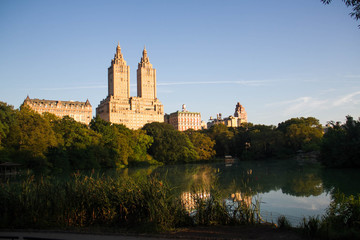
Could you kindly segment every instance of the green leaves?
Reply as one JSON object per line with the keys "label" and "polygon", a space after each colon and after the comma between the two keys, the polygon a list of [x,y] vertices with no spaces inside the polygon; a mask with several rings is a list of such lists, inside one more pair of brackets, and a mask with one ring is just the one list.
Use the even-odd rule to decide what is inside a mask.
{"label": "green leaves", "polygon": [[146,124],[143,128],[146,132],[146,133],[152,137],[154,141],[150,148],[149,147],[148,153],[154,157],[158,161],[165,163],[188,162],[194,161],[198,158],[198,154],[196,151],[194,146],[187,136],[182,132],[176,130],[170,125],[165,123],[161,123],[153,122],[155,123]]}
{"label": "green leaves", "polygon": [[323,138],[321,146],[320,158],[323,164],[330,167],[360,167],[360,121],[354,120],[351,116],[347,116],[347,120],[345,124],[329,122],[330,127],[327,130]]}
{"label": "green leaves", "polygon": [[299,150],[311,151],[312,150],[317,150],[321,140],[323,133],[322,126],[316,118],[310,117],[306,118],[303,117],[299,118],[293,118],[279,124],[277,129],[284,133],[286,144],[291,149],[295,152]]}

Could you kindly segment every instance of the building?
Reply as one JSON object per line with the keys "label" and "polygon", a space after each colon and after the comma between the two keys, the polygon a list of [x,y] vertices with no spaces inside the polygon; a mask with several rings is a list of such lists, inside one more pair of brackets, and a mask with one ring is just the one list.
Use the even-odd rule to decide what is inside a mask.
{"label": "building", "polygon": [[41,99],[30,99],[28,95],[24,101],[23,105],[27,105],[32,109],[41,114],[45,112],[51,113],[61,118],[64,116],[69,116],[73,118],[77,121],[88,125],[92,118],[92,107],[88,99],[86,102],[72,101],[49,100]]}
{"label": "building", "polygon": [[208,122],[208,128],[209,128],[215,124],[223,124],[229,127],[239,127],[242,123],[246,123],[247,121],[247,114],[244,107],[239,102],[236,104],[234,116],[230,116],[226,118],[222,119],[222,114],[217,114],[217,117],[215,118],[216,119],[210,118],[210,122]]}
{"label": "building", "polygon": [[156,72],[149,60],[146,49],[144,48],[141,59],[138,65],[137,74],[137,97],[130,97],[130,68],[127,64],[122,55],[120,45],[118,44],[114,58],[111,62],[111,65],[108,69],[108,96],[102,100],[96,109],[96,115],[108,122],[119,124],[123,124],[130,129],[138,129],[151,122],[164,122],[163,104],[157,99],[156,86]]}
{"label": "building", "polygon": [[182,111],[178,111],[170,114],[165,115],[165,122],[166,122],[172,125],[176,129],[180,131],[185,131],[189,129],[197,130],[201,130],[202,128],[201,115],[199,112],[189,112],[186,108],[186,107],[185,103],[182,107]]}

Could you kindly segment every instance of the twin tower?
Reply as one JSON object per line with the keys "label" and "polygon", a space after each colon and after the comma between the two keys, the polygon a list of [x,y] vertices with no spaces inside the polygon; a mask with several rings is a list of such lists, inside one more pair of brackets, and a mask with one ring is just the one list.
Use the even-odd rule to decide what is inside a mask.
{"label": "twin tower", "polygon": [[114,58],[111,62],[111,65],[108,69],[108,95],[105,99],[101,101],[99,105],[96,109],[96,114],[106,121],[113,123],[122,124],[131,129],[138,129],[142,127],[147,123],[156,122],[164,122],[163,104],[157,99],[156,92],[156,72],[149,60],[146,49],[144,48],[140,62],[138,63],[137,76],[137,97],[130,97],[130,68],[127,64],[122,55],[120,45],[118,44]]}

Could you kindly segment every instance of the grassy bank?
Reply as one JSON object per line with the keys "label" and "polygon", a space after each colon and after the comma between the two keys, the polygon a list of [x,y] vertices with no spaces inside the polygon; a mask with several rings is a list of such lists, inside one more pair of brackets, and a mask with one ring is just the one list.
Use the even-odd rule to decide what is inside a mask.
{"label": "grassy bank", "polygon": [[[347,197],[342,193],[336,193],[326,212],[327,213],[322,216],[304,218],[302,224],[297,230],[302,231],[305,237],[309,239],[360,239],[360,194],[355,197],[351,195]],[[284,215],[278,218],[278,227],[281,229],[292,229],[291,225]]]}
{"label": "grassy bank", "polygon": [[0,213],[0,228],[56,228],[60,229],[97,227],[116,228],[136,228],[143,231],[159,232],[187,226],[200,225],[227,224],[252,224],[260,222],[257,206],[240,201],[233,200],[231,212],[228,205],[219,197],[215,188],[210,189],[210,195],[206,198],[202,197],[199,190],[190,195],[194,206],[191,212],[182,198],[174,193],[173,189],[164,182],[154,177],[142,178],[119,178],[84,176],[75,173],[68,181],[59,181],[51,177],[36,178],[32,175],[22,182],[10,183],[1,183],[0,192]]}

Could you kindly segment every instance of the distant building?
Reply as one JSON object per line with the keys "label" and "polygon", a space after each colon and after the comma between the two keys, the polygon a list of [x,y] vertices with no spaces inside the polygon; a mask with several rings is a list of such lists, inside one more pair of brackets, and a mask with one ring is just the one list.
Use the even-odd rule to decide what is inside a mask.
{"label": "distant building", "polygon": [[239,127],[242,123],[246,123],[247,121],[247,114],[244,107],[239,102],[236,104],[234,116],[230,116],[223,119],[222,118],[222,114],[217,114],[217,116],[214,120],[211,116],[210,119],[210,120],[207,125],[208,128],[216,124],[223,124],[229,127]]}
{"label": "distant building", "polygon": [[182,111],[178,111],[170,114],[166,114],[165,117],[165,122],[166,122],[172,125],[176,129],[180,131],[185,131],[189,129],[197,130],[201,130],[202,129],[201,114],[198,112],[189,112],[186,108],[186,107],[185,103],[182,107]]}
{"label": "distant building", "polygon": [[131,129],[138,129],[142,127],[147,123],[156,122],[164,122],[163,104],[157,99],[156,92],[156,72],[149,60],[146,49],[144,48],[140,62],[138,65],[137,74],[137,97],[130,97],[130,68],[127,64],[122,55],[120,45],[118,44],[114,58],[111,62],[111,65],[108,69],[108,96],[103,100],[100,103],[96,109],[96,115],[97,115],[104,120],[113,123],[122,124]]}
{"label": "distant building", "polygon": [[68,116],[79,122],[83,123],[88,125],[92,118],[92,107],[88,99],[86,102],[72,101],[49,100],[41,99],[30,99],[28,95],[23,104],[28,106],[32,109],[41,114],[45,112],[51,113],[61,118],[64,116]]}

